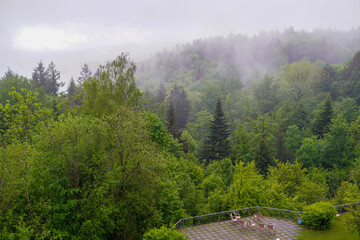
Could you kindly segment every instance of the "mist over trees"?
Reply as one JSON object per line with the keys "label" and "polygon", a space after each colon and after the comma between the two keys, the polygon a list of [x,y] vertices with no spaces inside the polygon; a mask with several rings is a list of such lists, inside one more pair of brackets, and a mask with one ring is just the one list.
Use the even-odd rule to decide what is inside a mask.
{"label": "mist over trees", "polygon": [[179,234],[166,230],[181,218],[259,205],[301,211],[307,206],[320,201],[329,201],[332,205],[360,201],[360,110],[359,106],[360,60],[360,29],[344,32],[327,30],[299,31],[289,28],[283,32],[262,32],[255,36],[235,35],[198,40],[155,55],[138,65],[125,52],[95,70],[84,64],[78,74],[72,78],[65,91],[61,93],[61,74],[52,61],[47,68],[42,61],[35,63],[31,79],[19,75],[9,67],[0,80],[0,239],[148,239],[157,234],[183,238]]}

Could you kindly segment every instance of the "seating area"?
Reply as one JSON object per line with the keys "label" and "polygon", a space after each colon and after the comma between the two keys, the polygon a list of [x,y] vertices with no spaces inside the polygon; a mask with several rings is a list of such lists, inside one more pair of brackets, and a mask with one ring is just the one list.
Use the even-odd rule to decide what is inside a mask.
{"label": "seating area", "polygon": [[[210,240],[226,240],[230,239],[249,240],[274,240],[279,239],[296,240],[302,228],[296,221],[283,219],[271,218],[262,216],[257,222],[256,217],[252,216],[250,217],[242,217],[239,219],[234,221],[230,220],[192,226],[181,229],[181,231],[185,233],[189,240],[195,239]],[[242,220],[245,226],[240,226]],[[232,214],[234,220],[235,215]],[[277,228],[272,228],[271,226],[275,227]]]}
{"label": "seating area", "polygon": [[261,222],[262,214],[261,212],[260,212],[249,218],[242,219],[240,215],[235,215],[235,213],[230,213],[231,221],[235,223],[238,222],[239,222],[239,226],[243,228],[248,228],[257,229],[260,231],[268,231],[274,233],[272,234],[276,234],[275,229],[277,228],[273,225],[269,224],[265,224]]}

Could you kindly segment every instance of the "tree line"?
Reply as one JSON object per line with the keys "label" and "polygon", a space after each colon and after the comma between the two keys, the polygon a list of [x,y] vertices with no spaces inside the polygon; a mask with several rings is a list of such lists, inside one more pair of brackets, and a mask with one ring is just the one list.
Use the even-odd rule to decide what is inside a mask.
{"label": "tree line", "polygon": [[78,81],[72,80],[64,93],[59,93],[60,74],[51,62],[48,68],[36,66],[31,80],[20,76],[9,70],[0,80],[0,239],[141,239],[145,233],[161,226],[171,226],[181,218],[203,214],[259,205],[286,209],[301,210],[306,206],[319,201],[330,201],[335,205],[359,200],[359,175],[360,171],[358,131],[360,120],[358,85],[360,78],[360,53],[356,52],[348,61],[337,64],[317,63],[305,58],[282,66],[277,73],[260,76],[258,80],[246,85],[239,79],[218,77],[225,72],[215,66],[219,74],[210,75],[204,70],[202,74],[212,77],[195,81],[173,67],[173,76],[160,84],[157,91],[140,91],[135,82],[137,66],[126,53],[101,66],[94,74],[86,64],[82,67]]}

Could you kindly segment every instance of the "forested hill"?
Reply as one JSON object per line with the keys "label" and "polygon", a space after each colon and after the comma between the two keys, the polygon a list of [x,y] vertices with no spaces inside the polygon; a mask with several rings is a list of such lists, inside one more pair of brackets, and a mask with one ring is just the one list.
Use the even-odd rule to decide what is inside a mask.
{"label": "forested hill", "polygon": [[[72,77],[65,93],[61,93],[60,73],[52,61],[47,67],[41,60],[34,68],[31,79],[18,75],[9,68],[0,79],[0,239],[184,239],[181,233],[167,229],[181,218],[254,206],[299,210],[321,201],[327,201],[330,206],[360,201],[360,29],[347,32],[324,31],[296,32],[290,28],[283,33],[263,33],[251,38],[241,35],[195,41],[191,44],[178,47],[171,52],[166,51],[138,65],[125,52],[93,71],[85,63],[76,82]],[[166,234],[181,235],[176,238]]]}
{"label": "forested hill", "polygon": [[250,79],[259,79],[258,74],[273,74],[277,72],[281,66],[308,58],[311,63],[324,64],[322,63],[339,64],[351,58],[360,48],[360,28],[347,31],[328,30],[300,31],[291,27],[281,32],[277,31],[269,32],[262,32],[253,36],[249,36],[242,34],[230,35],[226,37],[215,37],[195,40],[191,43],[187,44],[179,45],[170,50],[165,50],[154,55],[147,60],[138,64],[137,75],[137,83],[140,88],[154,92],[161,83],[166,83],[165,88],[170,89],[175,83],[181,85],[191,87],[207,80],[212,79],[219,79],[240,78],[243,85]]}

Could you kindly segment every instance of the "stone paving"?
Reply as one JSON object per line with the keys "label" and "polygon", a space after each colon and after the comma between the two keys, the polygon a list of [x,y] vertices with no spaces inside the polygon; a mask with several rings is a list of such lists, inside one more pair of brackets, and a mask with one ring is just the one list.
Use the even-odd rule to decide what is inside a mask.
{"label": "stone paving", "polygon": [[[228,240],[229,239],[258,240],[262,239],[271,240],[271,239],[290,240],[296,239],[302,229],[303,228],[294,221],[288,220],[271,218],[263,217],[259,222],[261,223],[273,225],[276,227],[275,233],[266,231],[262,231],[257,228],[253,229],[246,227],[241,227],[238,222],[232,222],[231,220],[200,225],[184,228],[180,230],[185,233],[189,240],[196,239],[208,240],[213,239],[219,240],[224,239]],[[250,219],[244,218],[245,221]]]}

